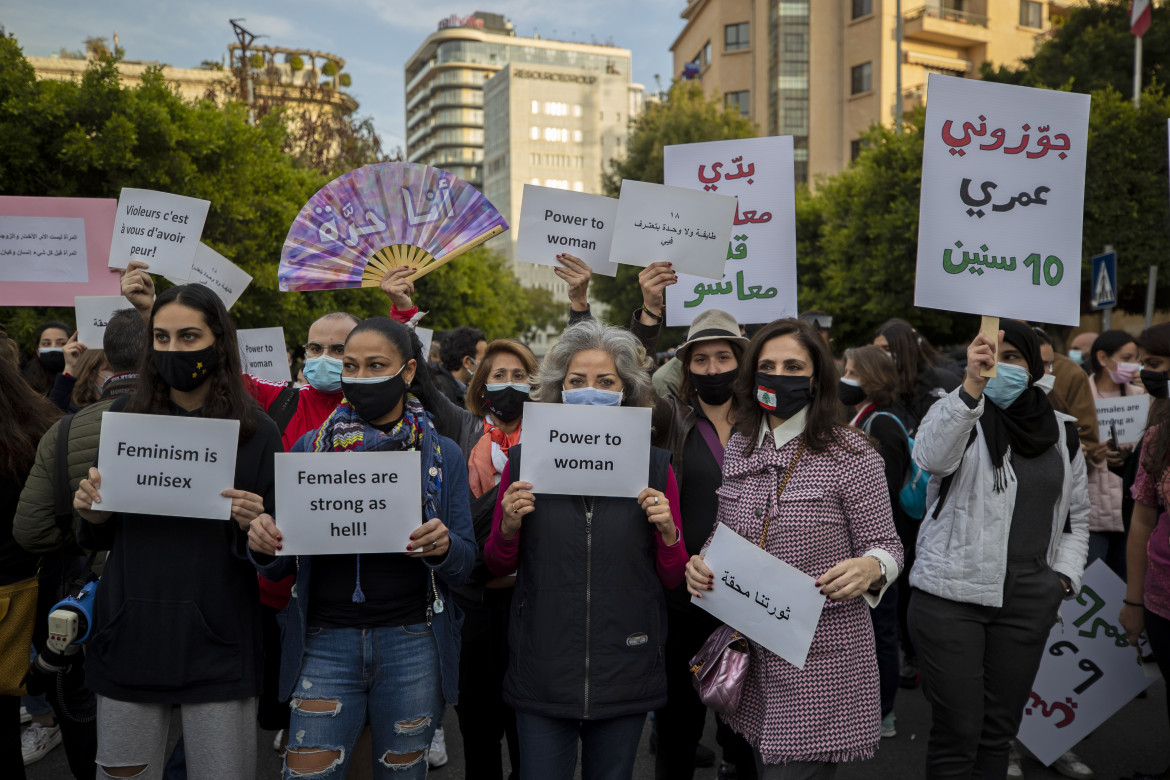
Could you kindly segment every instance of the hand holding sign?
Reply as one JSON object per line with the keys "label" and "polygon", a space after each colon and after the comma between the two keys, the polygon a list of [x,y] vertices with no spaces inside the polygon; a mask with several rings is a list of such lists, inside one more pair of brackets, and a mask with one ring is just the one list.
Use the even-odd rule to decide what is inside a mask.
{"label": "hand holding sign", "polygon": [[450,539],[448,530],[444,523],[438,518],[431,518],[410,534],[411,543],[407,545],[407,556],[412,557],[435,557],[445,555],[450,546]]}
{"label": "hand holding sign", "polygon": [[[969,346],[967,352],[967,367],[963,385],[968,394],[977,399],[981,396],[989,380],[989,376],[983,372],[990,370],[994,371],[996,364],[996,356],[998,349],[998,344],[981,331]],[[998,333],[998,338],[1002,340],[1004,333],[1001,329]]]}
{"label": "hand holding sign", "polygon": [[[639,272],[638,279],[643,295],[643,312],[655,318],[660,317],[665,303],[665,288],[678,283],[678,274],[674,271],[670,262],[658,261],[649,265]],[[651,325],[655,324],[643,321],[643,324]]]}
{"label": "hand holding sign", "polygon": [[87,521],[94,524],[101,524],[107,521],[113,512],[95,509],[94,506],[101,504],[101,497],[100,493],[101,481],[99,470],[95,467],[90,467],[87,478],[82,480],[75,494],[73,506],[80,516]]}
{"label": "hand holding sign", "polygon": [[75,331],[71,336],[63,349],[65,362],[64,373],[74,377],[77,375],[77,364],[83,352],[87,349],[87,345],[78,341],[78,333]]}
{"label": "hand holding sign", "polygon": [[523,517],[535,510],[535,495],[531,492],[533,488],[532,483],[521,481],[513,481],[505,492],[502,502],[503,516],[501,523],[501,531],[505,539],[512,539],[520,529]]}
{"label": "hand holding sign", "polygon": [[149,317],[155,297],[155,287],[153,279],[148,271],[149,265],[142,261],[135,260],[130,262],[126,268],[121,273],[121,294],[145,318]]}
{"label": "hand holding sign", "polygon": [[568,285],[568,297],[572,306],[579,311],[585,311],[588,307],[588,288],[592,273],[588,264],[574,255],[561,253],[555,257],[561,265],[553,268],[554,273]]}

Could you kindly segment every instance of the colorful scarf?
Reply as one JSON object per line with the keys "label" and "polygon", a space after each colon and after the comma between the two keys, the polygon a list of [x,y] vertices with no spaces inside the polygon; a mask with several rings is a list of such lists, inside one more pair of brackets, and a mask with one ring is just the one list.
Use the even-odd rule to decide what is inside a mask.
{"label": "colorful scarf", "polygon": [[[424,519],[439,517],[439,502],[442,484],[442,457],[438,435],[430,415],[415,396],[407,394],[404,401],[403,418],[388,432],[384,432],[364,421],[346,401],[341,402],[320,427],[312,439],[312,452],[342,452],[419,450],[422,462]],[[360,553],[356,557],[355,589],[352,599],[356,604],[366,601],[360,585]]]}

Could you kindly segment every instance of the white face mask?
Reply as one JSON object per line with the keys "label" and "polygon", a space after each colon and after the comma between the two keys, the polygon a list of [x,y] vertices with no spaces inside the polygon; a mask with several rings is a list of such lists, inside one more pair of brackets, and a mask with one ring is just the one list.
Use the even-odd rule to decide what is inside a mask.
{"label": "white face mask", "polygon": [[1045,394],[1050,394],[1054,387],[1055,379],[1055,374],[1045,373],[1042,377],[1034,382],[1033,385],[1042,389]]}

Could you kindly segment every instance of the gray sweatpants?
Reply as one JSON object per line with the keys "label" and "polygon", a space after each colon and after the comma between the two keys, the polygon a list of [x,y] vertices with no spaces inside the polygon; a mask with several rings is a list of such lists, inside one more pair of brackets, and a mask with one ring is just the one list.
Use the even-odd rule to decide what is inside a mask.
{"label": "gray sweatpants", "polygon": [[[188,778],[192,780],[221,780],[225,778],[249,778],[255,775],[257,746],[256,723],[257,697],[225,701],[180,705]],[[173,705],[124,702],[97,695],[97,730],[98,742],[96,760],[99,778],[111,778],[104,768],[146,766],[145,770],[133,776],[137,780],[161,780],[165,768],[167,740]]]}

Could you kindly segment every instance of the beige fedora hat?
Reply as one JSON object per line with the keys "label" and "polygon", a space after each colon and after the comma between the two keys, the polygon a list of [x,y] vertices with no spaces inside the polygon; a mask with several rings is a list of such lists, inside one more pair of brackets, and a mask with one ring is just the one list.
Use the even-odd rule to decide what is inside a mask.
{"label": "beige fedora hat", "polygon": [[725,340],[746,349],[749,339],[741,335],[739,325],[733,316],[726,312],[712,309],[703,312],[696,316],[688,332],[687,340],[677,348],[676,355],[680,361],[686,363],[689,349],[694,344],[705,341],[718,340]]}

